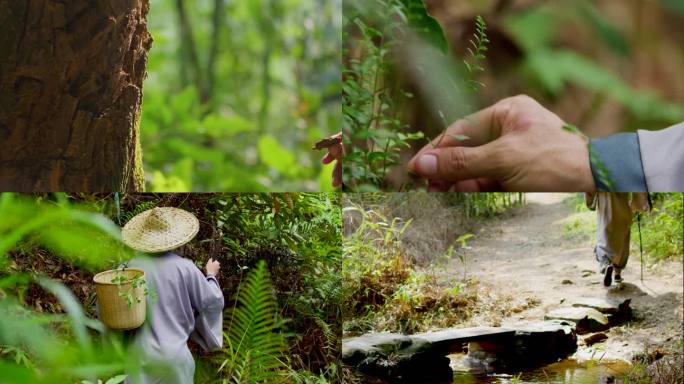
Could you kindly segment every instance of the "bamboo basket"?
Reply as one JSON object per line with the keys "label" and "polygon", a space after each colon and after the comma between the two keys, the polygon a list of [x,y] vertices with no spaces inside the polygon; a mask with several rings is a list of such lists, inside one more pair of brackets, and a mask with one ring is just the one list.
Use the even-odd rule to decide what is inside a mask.
{"label": "bamboo basket", "polygon": [[[115,330],[130,330],[140,327],[143,323],[146,317],[146,307],[145,286],[139,286],[133,289],[130,280],[140,276],[144,277],[144,270],[132,268],[121,270],[110,270],[99,273],[93,277],[95,285],[98,302],[100,320],[108,327]],[[128,282],[117,283],[113,283],[112,279],[122,274],[126,276]],[[127,301],[127,294],[129,290],[134,300],[130,307]]]}

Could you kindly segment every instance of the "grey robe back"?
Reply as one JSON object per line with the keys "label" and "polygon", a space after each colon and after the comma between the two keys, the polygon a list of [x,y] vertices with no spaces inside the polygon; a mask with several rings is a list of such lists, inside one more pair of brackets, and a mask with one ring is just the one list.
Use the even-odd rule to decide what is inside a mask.
{"label": "grey robe back", "polygon": [[148,300],[148,312],[145,324],[135,331],[131,348],[139,353],[143,371],[130,373],[126,383],[158,384],[167,383],[189,384],[193,382],[195,366],[193,357],[186,343],[190,337],[206,351],[211,351],[222,347],[222,313],[224,305],[224,299],[217,279],[211,275],[205,277],[193,262],[171,253],[159,257],[133,259],[128,266],[144,269],[146,276],[146,281],[150,290],[156,293],[156,300]]}

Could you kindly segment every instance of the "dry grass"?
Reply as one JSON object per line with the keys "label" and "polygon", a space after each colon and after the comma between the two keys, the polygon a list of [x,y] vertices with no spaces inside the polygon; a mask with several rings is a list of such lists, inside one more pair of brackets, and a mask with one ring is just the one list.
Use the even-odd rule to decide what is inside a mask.
{"label": "dry grass", "polygon": [[[445,202],[446,197],[441,194],[418,192],[407,194],[345,194],[343,206],[355,205],[366,210],[372,209],[389,218],[399,217],[405,220],[411,219],[412,223],[402,235],[402,251],[409,260],[419,265],[426,265],[445,254],[456,238],[467,231],[470,226],[459,208],[451,206]],[[361,219],[358,213],[345,212],[344,221],[344,234],[348,235],[357,229]]]}
{"label": "dry grass", "polygon": [[449,205],[440,194],[413,193],[388,195],[345,195],[345,240],[345,259],[342,264],[345,294],[344,313],[344,332],[349,336],[371,331],[384,331],[415,333],[448,327],[489,325],[496,326],[506,317],[538,304],[536,298],[520,298],[494,290],[473,279],[459,279],[446,266],[453,263],[448,252],[457,237],[465,232],[466,224],[465,215],[459,213],[459,209]]}
{"label": "dry grass", "polygon": [[616,379],[616,383],[633,384],[648,384],[652,383],[665,384],[680,384],[684,382],[684,361],[681,350],[669,354],[660,350],[652,350],[635,357],[633,366],[629,373],[623,377]]}

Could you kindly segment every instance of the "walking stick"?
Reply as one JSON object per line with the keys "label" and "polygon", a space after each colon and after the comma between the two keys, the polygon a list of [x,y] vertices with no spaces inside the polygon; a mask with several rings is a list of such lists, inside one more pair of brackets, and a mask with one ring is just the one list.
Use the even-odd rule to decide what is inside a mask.
{"label": "walking stick", "polygon": [[642,237],[641,232],[640,217],[640,213],[637,213],[638,232],[639,234],[640,255],[641,266],[640,271],[640,279],[643,284],[643,252]]}

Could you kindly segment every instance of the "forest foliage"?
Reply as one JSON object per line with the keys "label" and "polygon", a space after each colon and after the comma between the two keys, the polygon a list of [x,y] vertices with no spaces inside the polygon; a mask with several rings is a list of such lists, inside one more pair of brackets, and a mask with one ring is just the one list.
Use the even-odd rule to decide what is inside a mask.
{"label": "forest foliage", "polygon": [[148,77],[145,82],[141,130],[147,189],[153,191],[330,191],[332,167],[319,164],[322,154],[311,150],[313,143],[338,131],[340,116],[339,100],[341,91],[339,53],[341,42],[341,1],[264,0],[254,1],[203,0],[193,1],[151,0],[149,26],[154,42],[149,54]]}
{"label": "forest foliage", "polygon": [[341,324],[340,297],[341,217],[339,197],[333,194],[192,194],[18,195],[0,194],[0,213],[5,219],[0,224],[0,364],[5,383],[40,383],[113,380],[124,372],[139,369],[139,360],[128,351],[120,334],[108,332],[95,316],[95,298],[91,280],[95,272],[112,268],[135,255],[121,243],[118,225],[137,213],[155,206],[178,206],[196,214],[202,224],[196,240],[178,251],[201,267],[210,256],[222,263],[219,279],[226,298],[225,347],[220,353],[210,356],[196,356],[198,369],[196,382],[212,383],[224,378],[227,382],[246,383],[260,377],[259,382],[325,383],[339,380],[337,348]]}

